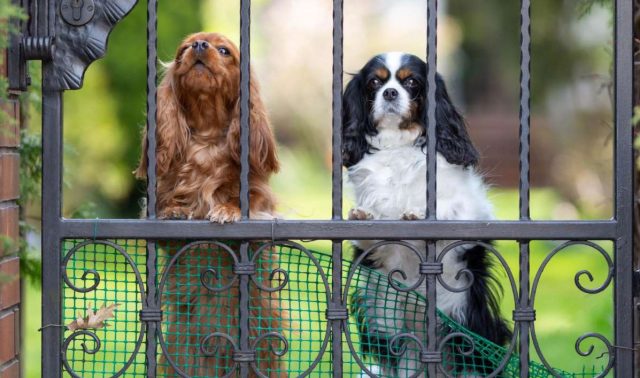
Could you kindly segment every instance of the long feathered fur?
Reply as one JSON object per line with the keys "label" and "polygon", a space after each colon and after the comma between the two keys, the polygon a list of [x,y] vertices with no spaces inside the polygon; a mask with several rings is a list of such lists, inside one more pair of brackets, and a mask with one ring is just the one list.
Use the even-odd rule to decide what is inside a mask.
{"label": "long feathered fur", "polygon": [[[157,212],[160,219],[205,219],[219,223],[232,222],[240,219],[239,196],[240,169],[239,52],[236,46],[224,36],[214,33],[197,33],[187,37],[178,48],[175,60],[167,65],[165,75],[157,90],[158,103],[156,140]],[[165,289],[161,294],[165,312],[164,337],[167,353],[162,355],[160,364],[166,368],[165,373],[172,376],[177,374],[169,364],[170,359],[185,375],[220,376],[235,368],[232,349],[220,346],[213,356],[205,356],[200,348],[203,338],[214,332],[226,333],[237,341],[239,337],[239,287],[237,282],[226,291],[218,292],[207,289],[200,280],[210,268],[222,276],[212,278],[214,284],[227,283],[230,278],[221,275],[232,272],[234,260],[227,251],[212,244],[193,248],[180,256],[169,272]],[[273,216],[275,200],[268,183],[270,176],[279,170],[275,140],[255,77],[251,74],[250,95],[250,218],[269,218]],[[277,293],[267,293],[250,284],[250,337],[254,339],[264,332],[281,330],[283,326],[283,311]],[[273,355],[267,342],[257,350],[256,368],[268,376],[285,377],[286,372],[281,361]],[[256,279],[266,284],[271,281],[269,276],[277,264],[277,257],[272,250],[267,250],[268,258],[259,261]],[[145,134],[141,160],[135,174],[139,179],[147,176],[147,147]],[[170,257],[186,244],[179,242],[158,242]],[[218,338],[212,338],[210,345],[225,344]],[[258,376],[252,371],[250,377]]]}
{"label": "long feathered fur", "polygon": [[[355,195],[356,207],[350,213],[350,218],[357,220],[376,219],[411,220],[424,218],[426,185],[426,124],[426,63],[414,56],[396,53],[375,56],[349,81],[343,97],[343,158]],[[475,170],[478,154],[467,132],[465,121],[452,102],[441,77],[437,74],[436,81],[437,216],[439,220],[474,220],[493,219],[493,214],[482,178]],[[418,356],[411,350],[399,356],[392,352],[390,342],[395,335],[404,332],[412,332],[424,338],[425,309],[414,303],[407,303],[408,297],[380,283],[378,279],[369,278],[353,297],[352,312],[356,315],[364,354],[375,356],[385,374],[394,377],[411,376],[419,367]],[[467,268],[473,275],[473,284],[463,293],[451,292],[437,283],[437,305],[439,309],[472,331],[500,345],[506,343],[511,333],[499,310],[499,288],[491,273],[491,259],[483,246],[463,245],[448,252],[443,258],[443,279],[449,286],[462,287],[470,283],[469,278],[458,273]],[[405,247],[386,245],[367,252],[362,264],[377,271],[385,278],[396,269],[402,270],[407,277],[393,276],[409,286],[419,279],[419,258]],[[478,367],[474,373],[487,374],[497,368],[477,354],[456,357]],[[369,249],[375,241],[354,241],[356,259]],[[435,246],[439,255],[452,241],[438,241]],[[421,241],[407,241],[419,251],[425,250],[426,244]],[[426,290],[423,283],[417,290],[422,293]]]}

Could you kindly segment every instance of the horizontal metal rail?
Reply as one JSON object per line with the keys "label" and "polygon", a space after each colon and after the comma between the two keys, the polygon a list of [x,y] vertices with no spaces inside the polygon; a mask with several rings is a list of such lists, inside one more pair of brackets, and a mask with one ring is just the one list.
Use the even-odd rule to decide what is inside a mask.
{"label": "horizontal metal rail", "polygon": [[220,225],[204,221],[142,220],[133,219],[129,220],[110,219],[90,220],[64,219],[60,223],[61,238],[108,238],[173,239],[225,239],[232,240],[255,239],[316,239],[337,240],[360,239],[404,239],[419,240],[423,239],[452,240],[615,240],[618,234],[618,223],[614,220],[588,221],[431,221],[425,220],[407,221],[288,220],[266,221],[241,221],[236,223]]}

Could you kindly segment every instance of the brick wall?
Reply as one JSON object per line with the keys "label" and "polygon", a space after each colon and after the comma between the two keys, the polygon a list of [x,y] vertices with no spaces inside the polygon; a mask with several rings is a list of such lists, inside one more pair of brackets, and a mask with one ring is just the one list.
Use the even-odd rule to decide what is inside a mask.
{"label": "brick wall", "polygon": [[[4,247],[4,243],[0,243],[0,378],[16,378],[20,376],[20,289],[19,260],[16,254],[15,246],[8,248]],[[20,123],[20,105],[17,95],[10,94],[8,101],[0,103],[1,107],[12,117],[12,122],[0,122],[0,236],[3,240],[7,238],[15,242],[19,239],[19,208],[16,202],[19,196],[18,178],[19,156],[18,152]],[[6,65],[0,65],[0,75],[6,76]]]}

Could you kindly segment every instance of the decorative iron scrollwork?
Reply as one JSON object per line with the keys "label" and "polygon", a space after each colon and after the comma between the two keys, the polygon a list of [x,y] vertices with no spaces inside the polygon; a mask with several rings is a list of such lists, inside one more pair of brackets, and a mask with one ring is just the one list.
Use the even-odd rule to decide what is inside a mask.
{"label": "decorative iron scrollwork", "polygon": [[[80,277],[81,281],[91,281],[90,285],[86,287],[80,287],[73,283],[68,274],[68,267],[69,263],[79,251],[83,251],[88,245],[101,245],[113,249],[115,253],[123,257],[135,276],[135,281],[140,297],[140,303],[145,303],[146,298],[144,284],[141,274],[135,262],[127,252],[119,245],[110,241],[104,240],[87,240],[74,246],[64,257],[62,261],[62,276],[65,283],[71,290],[77,293],[85,294],[97,290],[101,282],[101,277],[98,271],[94,269],[85,269]],[[77,341],[81,336],[92,339],[94,346],[89,348],[84,340],[81,344],[82,350],[85,354],[92,355],[97,353],[101,350],[102,343],[100,339],[94,332],[87,330],[77,330],[64,339],[62,346],[62,362],[67,372],[74,377],[80,377],[71,365],[67,355],[71,344]],[[133,363],[140,350],[144,336],[144,324],[140,322],[137,339],[134,347],[128,359],[118,371],[110,377],[114,378],[122,376]]]}
{"label": "decorative iron scrollwork", "polygon": [[[588,294],[596,294],[601,292],[611,285],[614,275],[614,266],[613,261],[609,255],[601,246],[589,241],[570,241],[562,244],[551,251],[544,260],[538,270],[534,279],[531,294],[531,307],[534,307],[539,282],[544,271],[551,260],[562,251],[572,246],[579,245],[589,247],[588,250],[598,252],[604,259],[608,267],[608,271],[603,283],[594,288],[587,288],[581,283],[581,278],[585,276],[593,283],[594,278],[591,272],[587,270],[581,270],[576,273],[574,277],[574,282],[577,288],[581,291]],[[606,365],[601,373],[597,375],[597,378],[606,376],[613,366],[615,358],[614,348],[607,338],[598,333],[588,333],[581,336],[576,340],[575,347],[576,353],[583,357],[589,357],[593,352],[595,347],[592,343],[587,350],[583,350],[583,345],[587,339],[596,339],[603,343],[607,351],[604,354],[608,355],[608,360]],[[553,376],[557,377],[561,377],[551,366],[542,351],[536,333],[535,322],[531,322],[531,338],[537,354],[541,361]]]}
{"label": "decorative iron scrollwork", "polygon": [[[197,271],[198,283],[206,290],[191,295],[204,296],[213,296],[222,294],[231,295],[229,291],[237,290],[241,276],[249,276],[250,284],[264,292],[273,293],[283,290],[290,282],[289,271],[276,267],[271,270],[265,270],[267,266],[261,262],[270,258],[265,254],[274,252],[274,248],[285,247],[299,251],[301,256],[306,256],[317,270],[321,287],[324,289],[326,303],[330,302],[331,293],[328,279],[319,261],[313,254],[300,244],[288,241],[278,242],[267,242],[256,247],[248,261],[242,262],[239,254],[227,244],[215,241],[197,241],[187,243],[172,255],[159,281],[160,305],[172,306],[170,295],[176,295],[170,285],[177,275],[177,270],[189,266]],[[283,334],[273,331],[252,335],[248,349],[241,349],[237,333],[230,332],[221,327],[222,331],[218,330],[198,336],[197,341],[190,344],[188,353],[194,352],[208,361],[202,360],[203,369],[217,369],[218,376],[229,377],[236,375],[240,364],[248,364],[254,375],[267,378],[271,373],[260,371],[261,359],[265,358],[265,350],[269,350],[271,358],[282,358],[290,349],[289,343]],[[176,355],[170,349],[170,338],[172,333],[165,329],[160,328],[157,336],[166,362],[177,376],[189,377],[191,372],[176,359]],[[329,343],[330,332],[328,324],[317,356],[300,376],[306,376],[320,363]],[[194,267],[186,262],[189,258],[203,259],[204,267]],[[215,256],[225,256],[220,260],[207,261],[207,257]],[[216,364],[224,359],[230,365],[221,366]],[[168,315],[168,322],[176,322]],[[210,252],[212,248],[216,249],[215,253]],[[223,270],[227,270],[227,274],[223,274]],[[171,313],[170,307],[166,312]]]}
{"label": "decorative iron scrollwork", "polygon": [[85,71],[92,62],[104,56],[109,35],[116,24],[124,18],[133,8],[139,0],[65,0],[60,3],[60,9],[57,15],[55,37],[55,48],[52,59],[54,74],[46,75],[42,87],[49,90],[68,90],[81,88]]}

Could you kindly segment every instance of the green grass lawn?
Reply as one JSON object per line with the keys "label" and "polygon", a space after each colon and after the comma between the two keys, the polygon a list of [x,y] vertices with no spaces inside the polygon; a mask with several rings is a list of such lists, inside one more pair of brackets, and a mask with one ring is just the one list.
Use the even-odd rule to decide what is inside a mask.
{"label": "green grass lawn", "polygon": [[[583,274],[580,281],[587,288],[599,287],[606,279],[608,267],[604,258],[591,248],[583,246],[573,246],[562,251],[553,258],[542,275],[535,304],[537,315],[535,327],[541,349],[551,366],[576,373],[596,366],[596,372],[608,361],[603,344],[588,338],[581,347],[584,352],[593,344],[596,349],[587,357],[578,356],[575,349],[576,340],[586,332],[599,332],[611,341],[613,328],[613,303],[611,286],[598,294],[585,294],[576,287],[574,280],[578,271],[587,270],[593,275],[593,283]],[[90,304],[94,307],[114,302],[122,303],[110,327],[95,332],[102,341],[101,349],[93,355],[85,355],[79,342],[70,345],[70,354],[74,368],[84,372],[84,376],[100,377],[114,373],[129,359],[138,336],[140,325],[138,321],[139,295],[131,269],[107,248],[78,254],[70,266],[72,282],[84,288],[92,283],[91,277],[84,281],[78,278],[84,269],[95,269],[102,272],[101,283],[95,292],[85,295],[75,294],[65,287],[65,323],[72,321],[78,313]],[[290,282],[282,296],[289,309],[290,327],[285,333],[290,342],[290,349],[286,357],[292,376],[302,373],[319,354],[326,332],[324,287],[315,270],[308,272],[300,270],[302,266],[309,266],[308,258],[304,263],[293,264],[289,260]],[[329,174],[321,167],[315,167],[303,156],[290,156],[283,152],[283,172],[274,180],[274,187],[281,201],[281,212],[285,218],[325,219],[330,217],[330,187]],[[25,377],[40,377],[40,288],[25,283],[23,309]],[[562,200],[551,190],[537,189],[532,192],[532,216],[536,219],[548,219]],[[517,219],[517,191],[492,189],[490,194],[495,206],[498,219]],[[544,258],[562,242],[545,242],[531,243],[531,281],[535,276]],[[517,243],[510,241],[496,241],[496,248],[505,259],[517,283],[519,258]],[[506,318],[510,320],[514,308],[513,295],[504,267],[496,265],[495,272],[504,289],[502,308]],[[328,347],[312,376],[323,377],[329,375],[331,364],[330,351]],[[347,344],[343,343],[345,367],[345,376],[356,376],[361,372],[348,351]],[[139,266],[144,266],[144,243],[139,243],[127,249]],[[141,352],[125,376],[144,372],[144,352]],[[324,254],[329,254],[330,244],[325,241],[306,243],[309,248]],[[611,253],[612,243],[599,243],[607,252]],[[531,359],[539,362],[539,357],[532,346]],[[357,332],[350,320],[350,329],[355,342]],[[90,349],[96,345],[87,338],[84,344]],[[344,207],[348,211],[350,201],[346,199]],[[290,184],[304,182],[304,187]],[[293,172],[297,172],[304,177],[293,176]]]}

